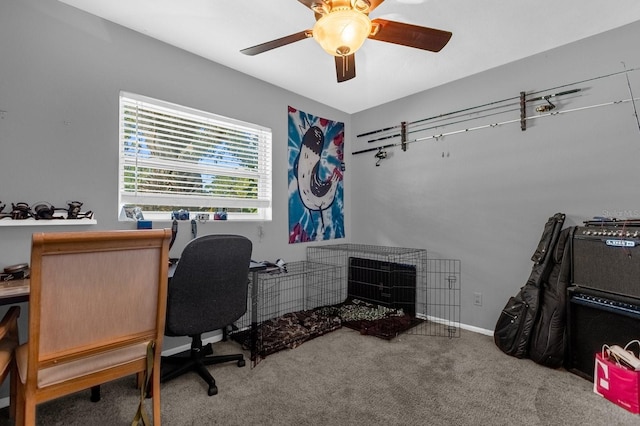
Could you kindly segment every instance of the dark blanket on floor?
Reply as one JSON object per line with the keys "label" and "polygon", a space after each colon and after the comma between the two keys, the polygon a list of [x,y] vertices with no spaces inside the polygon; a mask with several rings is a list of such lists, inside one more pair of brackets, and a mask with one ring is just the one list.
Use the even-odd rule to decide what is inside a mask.
{"label": "dark blanket on floor", "polygon": [[[385,339],[390,339],[407,330],[422,321],[409,315],[405,315],[401,310],[392,309],[364,302],[358,299],[349,299],[342,304],[288,313],[258,324],[256,332],[257,340],[254,347],[257,352],[252,357],[257,355],[261,358],[287,348],[292,349],[309,340],[335,330],[343,326],[358,330],[363,334],[376,336]],[[247,350],[251,350],[251,330],[232,332],[231,337],[240,343]]]}
{"label": "dark blanket on floor", "polygon": [[[255,333],[257,340],[253,346],[258,353],[252,354],[252,358],[257,355],[262,358],[286,348],[292,349],[311,339],[337,329],[341,327],[341,319],[336,315],[328,314],[321,308],[311,310],[292,312],[265,321],[257,325],[257,329]],[[231,337],[242,345],[245,350],[250,350],[252,346],[251,337],[251,330],[243,330],[236,332],[232,332]]]}

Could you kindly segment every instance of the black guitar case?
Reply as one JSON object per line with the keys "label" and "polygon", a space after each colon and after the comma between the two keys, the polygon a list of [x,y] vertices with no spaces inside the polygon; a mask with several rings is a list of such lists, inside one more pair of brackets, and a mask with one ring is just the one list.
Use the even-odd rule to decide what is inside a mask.
{"label": "black guitar case", "polygon": [[553,368],[561,367],[564,363],[566,339],[566,301],[567,289],[571,280],[571,243],[576,227],[570,227],[561,231],[557,244],[552,252],[550,273],[547,279],[543,281],[541,300],[539,304],[539,311],[531,337],[529,349],[529,357],[536,363]]}
{"label": "black guitar case", "polygon": [[557,213],[549,218],[545,225],[541,238],[531,259],[534,263],[529,278],[525,284],[515,296],[510,297],[499,317],[494,332],[494,340],[497,346],[507,354],[519,358],[528,357],[529,343],[531,334],[537,319],[542,292],[542,283],[548,278],[552,265],[552,253],[557,243],[564,223],[565,215],[561,213]]}

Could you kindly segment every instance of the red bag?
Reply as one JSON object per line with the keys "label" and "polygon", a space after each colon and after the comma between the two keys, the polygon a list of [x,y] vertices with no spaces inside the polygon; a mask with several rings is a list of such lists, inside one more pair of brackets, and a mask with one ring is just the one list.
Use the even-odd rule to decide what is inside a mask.
{"label": "red bag", "polygon": [[605,344],[601,353],[595,354],[594,381],[594,392],[599,395],[627,410],[635,414],[640,414],[640,371],[632,370],[619,364],[616,360],[609,356],[608,348]]}

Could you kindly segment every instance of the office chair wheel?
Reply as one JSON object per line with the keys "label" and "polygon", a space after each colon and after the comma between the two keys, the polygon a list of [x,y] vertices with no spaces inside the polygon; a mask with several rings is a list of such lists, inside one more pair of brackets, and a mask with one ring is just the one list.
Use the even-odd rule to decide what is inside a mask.
{"label": "office chair wheel", "polygon": [[244,367],[246,364],[245,360],[243,359],[239,360],[238,359],[237,366],[240,367]]}
{"label": "office chair wheel", "polygon": [[218,389],[216,385],[214,384],[215,385],[210,385],[208,389],[208,395],[211,396],[215,395],[218,393]]}

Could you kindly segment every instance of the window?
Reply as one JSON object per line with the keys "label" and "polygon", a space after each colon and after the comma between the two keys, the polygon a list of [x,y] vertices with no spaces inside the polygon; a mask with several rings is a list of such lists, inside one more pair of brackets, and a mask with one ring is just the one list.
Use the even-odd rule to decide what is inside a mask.
{"label": "window", "polygon": [[120,113],[119,208],[140,208],[145,219],[158,220],[170,220],[172,211],[187,210],[193,218],[198,213],[226,211],[228,220],[240,220],[244,219],[271,220],[272,177],[271,130],[260,126],[133,94],[120,92]]}

